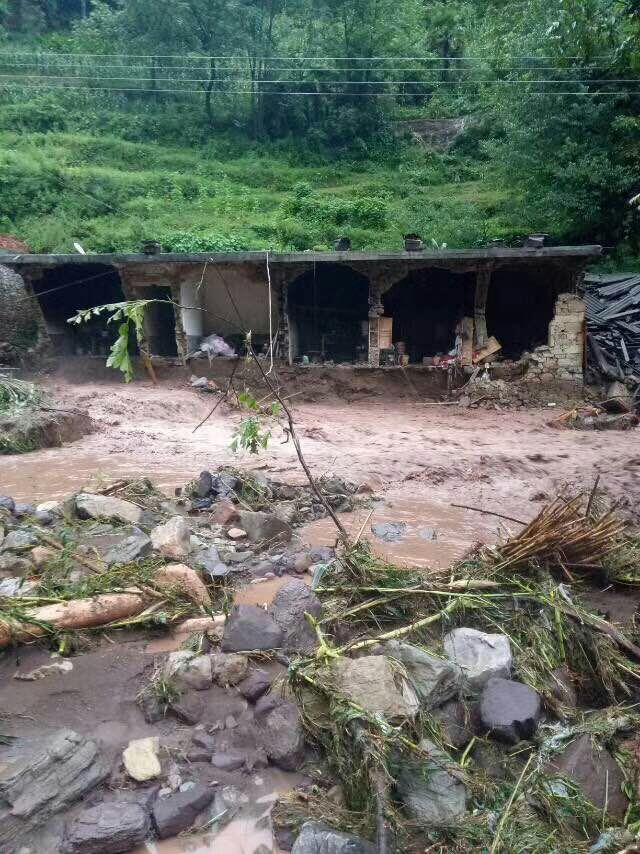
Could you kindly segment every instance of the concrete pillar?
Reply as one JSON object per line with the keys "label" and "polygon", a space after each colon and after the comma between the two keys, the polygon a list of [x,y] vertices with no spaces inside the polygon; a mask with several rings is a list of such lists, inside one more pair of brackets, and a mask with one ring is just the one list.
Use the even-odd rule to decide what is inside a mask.
{"label": "concrete pillar", "polygon": [[371,367],[379,367],[380,364],[379,321],[380,316],[384,313],[384,309],[381,298],[381,289],[380,284],[370,280],[369,293],[369,307],[368,364]]}
{"label": "concrete pillar", "polygon": [[204,317],[202,295],[201,290],[204,284],[198,287],[198,283],[186,281],[180,284],[181,319],[186,341],[186,349],[190,353],[198,349],[204,334]]}

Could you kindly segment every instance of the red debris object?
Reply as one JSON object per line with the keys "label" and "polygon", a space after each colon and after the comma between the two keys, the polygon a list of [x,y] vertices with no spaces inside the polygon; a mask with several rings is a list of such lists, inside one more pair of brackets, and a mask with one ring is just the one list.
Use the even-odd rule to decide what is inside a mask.
{"label": "red debris object", "polygon": [[30,248],[27,243],[9,235],[0,235],[0,252],[4,251],[8,252],[26,254],[30,253]]}

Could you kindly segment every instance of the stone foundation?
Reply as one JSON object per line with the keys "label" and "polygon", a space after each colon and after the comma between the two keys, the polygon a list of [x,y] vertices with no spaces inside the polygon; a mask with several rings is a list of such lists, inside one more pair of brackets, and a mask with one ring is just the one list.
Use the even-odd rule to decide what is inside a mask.
{"label": "stone foundation", "polygon": [[8,267],[0,265],[0,340],[14,350],[21,358],[28,349],[36,356],[47,348],[49,340],[40,306],[30,287],[21,276]]}
{"label": "stone foundation", "polygon": [[581,383],[583,379],[585,306],[581,298],[573,294],[563,293],[557,299],[554,316],[549,325],[549,333],[548,344],[537,348],[530,356],[527,377],[545,382],[560,380]]}

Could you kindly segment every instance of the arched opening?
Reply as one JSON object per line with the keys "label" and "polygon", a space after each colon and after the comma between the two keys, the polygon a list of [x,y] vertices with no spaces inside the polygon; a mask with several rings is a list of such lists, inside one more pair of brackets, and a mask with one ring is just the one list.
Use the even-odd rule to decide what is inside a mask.
{"label": "arched opening", "polygon": [[525,351],[531,351],[537,347],[548,343],[549,324],[553,317],[555,301],[557,295],[553,275],[530,267],[519,266],[497,270],[492,275],[488,291],[486,314],[488,335],[495,337],[502,346],[501,357],[506,359],[519,360]]}
{"label": "arched opening", "polygon": [[33,288],[40,304],[49,336],[58,355],[106,355],[117,334],[117,329],[114,324],[107,324],[105,316],[97,317],[78,325],[66,322],[79,310],[91,308],[107,303],[125,301],[118,271],[113,266],[100,264],[65,264],[45,271],[41,278],[33,282]]}
{"label": "arched opening", "polygon": [[296,278],[288,287],[287,296],[291,360],[300,360],[306,355],[310,362],[365,362],[367,357],[368,313],[369,285],[368,279],[347,266],[332,264],[322,264]]}
{"label": "arched opening", "polygon": [[402,341],[410,363],[421,363],[425,357],[447,354],[455,347],[456,327],[463,316],[472,316],[475,290],[475,273],[461,273],[435,268],[415,270],[391,287],[382,297],[385,316],[392,319],[392,338],[394,345]]}

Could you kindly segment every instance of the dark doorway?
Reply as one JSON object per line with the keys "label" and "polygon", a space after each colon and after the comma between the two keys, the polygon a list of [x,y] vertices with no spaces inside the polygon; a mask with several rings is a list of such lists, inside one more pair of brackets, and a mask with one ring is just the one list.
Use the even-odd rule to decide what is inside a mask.
{"label": "dark doorway", "polygon": [[488,334],[496,337],[502,346],[501,357],[508,359],[518,360],[525,351],[531,351],[541,345],[548,343],[549,324],[553,317],[557,289],[552,272],[517,266],[496,271],[492,275],[488,293],[486,313]]}
{"label": "dark doorway", "polygon": [[145,331],[151,355],[166,357],[172,357],[177,356],[176,330],[174,308],[171,302],[172,297],[170,288],[166,286],[153,286],[145,289],[145,298],[163,301],[149,304],[145,312]]}
{"label": "dark doorway", "polygon": [[88,322],[76,325],[67,322],[78,310],[92,308],[109,303],[121,302],[125,300],[118,271],[110,265],[96,264],[66,264],[47,270],[41,278],[33,282],[34,291],[38,298],[50,338],[57,353],[61,355],[105,355],[117,336],[117,325],[106,323],[106,315],[91,318]]}
{"label": "dark doorway", "polygon": [[291,356],[294,360],[307,356],[311,362],[345,362],[366,361],[367,351],[369,282],[367,278],[348,267],[335,264],[322,264],[295,279],[288,287],[287,302],[290,331]]}
{"label": "dark doorway", "polygon": [[393,318],[393,343],[404,342],[410,363],[421,363],[424,357],[446,354],[454,348],[457,323],[465,316],[472,316],[475,291],[475,273],[460,273],[434,268],[416,270],[393,286],[382,298],[385,316]]}

